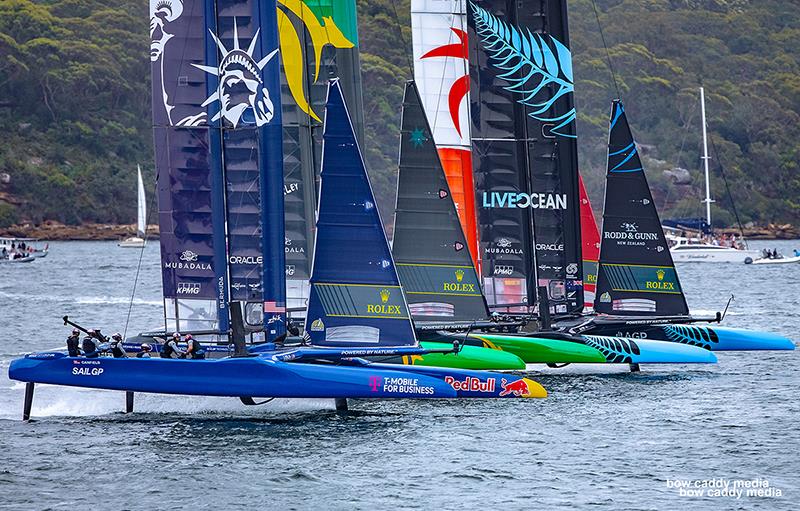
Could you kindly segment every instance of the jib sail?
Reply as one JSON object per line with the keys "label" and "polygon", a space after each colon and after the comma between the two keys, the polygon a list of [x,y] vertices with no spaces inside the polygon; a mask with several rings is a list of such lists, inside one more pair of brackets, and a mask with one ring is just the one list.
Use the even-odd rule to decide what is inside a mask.
{"label": "jib sail", "polygon": [[416,344],[409,313],[362,156],[338,80],[331,80],[324,125],[321,186],[312,272],[310,280],[311,286],[305,328],[313,345],[326,346],[403,346]]}
{"label": "jib sail", "polygon": [[478,225],[483,256],[482,270],[487,298],[490,304],[520,304],[526,308],[535,305],[537,286],[546,286],[552,311],[558,314],[581,311],[583,303],[577,161],[572,69],[565,0],[520,1],[514,0],[468,1],[470,83],[470,111],[473,165],[478,209]]}
{"label": "jib sail", "polygon": [[594,310],[599,313],[623,315],[687,315],[688,310],[635,143],[621,102],[615,101],[612,105],[608,149],[608,157],[603,219],[603,227]]}
{"label": "jib sail", "polygon": [[270,334],[281,335],[285,310],[283,235],[281,125],[277,30],[274,2],[220,0],[213,2],[194,0],[151,1],[151,58],[153,73],[153,110],[161,237],[163,287],[168,328],[228,330],[227,300],[258,300],[270,314]]}
{"label": "jib sail", "polygon": [[595,296],[597,277],[597,268],[599,259],[600,247],[600,236],[594,213],[582,179],[579,174],[580,204],[582,251],[585,308],[592,309]]}
{"label": "jib sail", "polygon": [[411,313],[415,321],[470,321],[487,318],[486,304],[453,199],[416,86],[414,82],[407,82],[405,89],[402,114],[398,189],[392,250]]}
{"label": "jib sail", "polygon": [[466,5],[464,0],[411,0],[411,15],[415,81],[421,97],[451,192],[456,205],[474,265],[480,267],[475,197],[472,167],[469,115],[469,73],[466,16]]}
{"label": "jib sail", "polygon": [[356,0],[278,0],[277,10],[282,66],[282,90],[284,137],[284,158],[285,248],[288,303],[293,307],[305,307],[308,296],[308,283],[314,235],[314,221],[320,168],[322,135],[322,119],[327,93],[327,81],[330,76],[339,76],[342,90],[350,109],[359,142],[363,142],[363,122],[356,8]]}

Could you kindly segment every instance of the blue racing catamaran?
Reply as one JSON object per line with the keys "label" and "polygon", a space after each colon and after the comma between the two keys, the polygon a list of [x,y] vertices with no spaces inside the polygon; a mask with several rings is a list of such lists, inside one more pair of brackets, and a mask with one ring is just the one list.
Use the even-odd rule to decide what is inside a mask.
{"label": "blue racing catamaran", "polygon": [[[29,354],[10,363],[9,378],[27,383],[23,419],[29,419],[36,383],[126,391],[126,411],[133,411],[133,392],[236,397],[246,404],[256,404],[254,397],[335,398],[339,409],[346,408],[346,398],[546,397],[546,392],[538,383],[520,376],[456,369],[371,363],[362,357],[411,357],[430,353],[417,343],[355,137],[338,81],[331,82],[326,109],[323,153],[328,160],[318,216],[318,234],[307,323],[307,346],[277,347],[272,341],[285,337],[286,317],[285,297],[282,142],[275,1],[189,0],[179,3],[159,2],[151,13],[152,42],[154,127],[162,237],[162,272],[169,324],[205,321],[235,346],[232,357],[201,360],[150,358],[73,357],[58,351]],[[262,307],[266,343],[255,349],[246,348],[242,301]],[[258,195],[248,194],[248,183],[258,183]]]}

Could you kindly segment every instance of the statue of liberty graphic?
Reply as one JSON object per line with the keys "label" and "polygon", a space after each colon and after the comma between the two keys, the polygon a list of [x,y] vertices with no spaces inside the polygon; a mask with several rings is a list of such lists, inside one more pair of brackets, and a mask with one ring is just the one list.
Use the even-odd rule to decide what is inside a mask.
{"label": "statue of liberty graphic", "polygon": [[[215,102],[219,101],[219,110],[210,121],[222,119],[234,127],[240,124],[262,126],[272,119],[275,107],[261,77],[261,71],[277,53],[277,49],[256,62],[254,56],[260,29],[255,34],[246,51],[240,48],[237,25],[234,17],[233,48],[229,51],[214,33],[209,31],[221,54],[219,67],[191,64],[195,68],[219,78],[218,89],[203,101],[199,109],[186,110],[187,104],[176,105],[175,92],[181,81],[187,82],[187,78],[178,75],[187,71],[183,63],[198,57],[204,60],[204,49],[200,48],[202,55],[190,55],[192,49],[180,44],[173,48],[181,39],[180,34],[187,30],[188,20],[181,19],[188,5],[199,0],[150,0],[151,63],[157,67],[154,71],[154,101],[159,97],[165,118],[159,119],[159,115],[154,108],[154,123],[188,127],[198,126],[208,123],[206,107]],[[165,67],[170,52],[181,51],[181,62],[172,61]]]}

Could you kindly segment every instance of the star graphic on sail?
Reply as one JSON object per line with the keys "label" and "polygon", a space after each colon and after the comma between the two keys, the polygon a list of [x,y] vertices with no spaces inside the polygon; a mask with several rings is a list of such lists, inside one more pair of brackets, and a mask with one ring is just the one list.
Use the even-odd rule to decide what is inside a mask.
{"label": "star graphic on sail", "polygon": [[275,107],[261,77],[261,72],[278,52],[277,48],[257,62],[253,56],[261,29],[257,30],[246,51],[240,48],[236,21],[234,17],[233,48],[229,51],[213,32],[209,30],[211,36],[217,45],[222,57],[219,67],[191,64],[195,67],[209,74],[219,77],[219,88],[202,103],[203,108],[216,101],[220,102],[220,111],[210,120],[213,122],[223,118],[236,128],[240,122],[260,126],[270,122],[273,117]]}
{"label": "star graphic on sail", "polygon": [[420,147],[428,140],[424,133],[423,129],[417,128],[412,131],[410,136],[410,140],[414,145],[414,147]]}
{"label": "star graphic on sail", "polygon": [[[451,31],[458,37],[459,42],[445,45],[437,47],[422,55],[421,59],[440,57],[450,57],[463,60],[468,61],[467,33],[460,29],[451,27]],[[459,106],[469,91],[470,83],[469,75],[465,74],[457,79],[452,85],[448,94],[448,106],[452,121],[459,135],[462,136],[459,115]]]}

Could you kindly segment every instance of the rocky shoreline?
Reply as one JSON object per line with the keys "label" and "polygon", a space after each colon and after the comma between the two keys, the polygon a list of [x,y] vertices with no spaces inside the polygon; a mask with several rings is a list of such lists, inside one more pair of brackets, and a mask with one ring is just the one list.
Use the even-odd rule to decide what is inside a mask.
{"label": "rocky shoreline", "polygon": [[[17,225],[4,229],[0,229],[0,237],[34,238],[45,241],[64,241],[68,240],[83,241],[117,241],[136,235],[136,224],[86,224],[74,226],[48,221],[38,225],[28,224]],[[148,239],[157,239],[159,235],[158,225],[148,225],[147,232]]]}
{"label": "rocky shoreline", "polygon": [[[0,229],[0,237],[36,238],[42,240],[60,241],[65,240],[88,241],[116,241],[135,235],[136,231],[136,224],[86,224],[75,226],[67,225],[52,221],[48,221],[38,225],[28,224],[17,225],[4,229]],[[790,224],[770,224],[765,226],[756,226],[746,227],[744,231],[746,239],[757,240],[800,239],[800,229]],[[157,224],[148,225],[147,238],[155,239],[159,238],[159,229]],[[719,229],[715,232],[728,235],[733,234],[739,235],[738,229],[732,228]]]}

